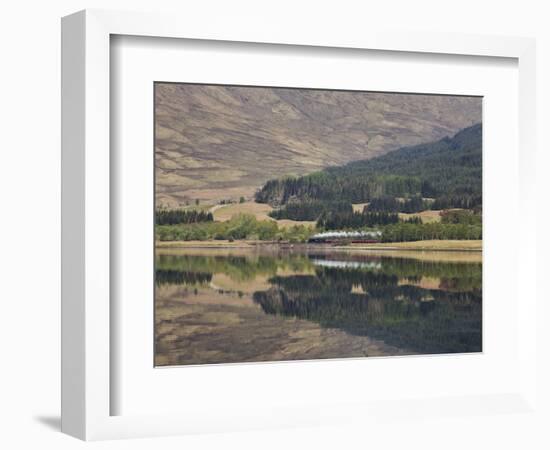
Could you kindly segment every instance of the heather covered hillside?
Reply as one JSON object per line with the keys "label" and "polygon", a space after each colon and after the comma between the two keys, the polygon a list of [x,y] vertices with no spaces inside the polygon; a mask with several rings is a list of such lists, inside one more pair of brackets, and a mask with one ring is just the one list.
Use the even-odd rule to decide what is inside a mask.
{"label": "heather covered hillside", "polygon": [[467,97],[277,88],[263,88],[157,83],[155,87],[155,119],[156,200],[158,205],[174,208],[198,199],[203,203],[214,204],[225,198],[252,198],[256,190],[270,179],[291,175],[298,176],[321,170],[327,167],[343,165],[351,161],[370,159],[400,148],[435,141],[481,121],[481,98]]}

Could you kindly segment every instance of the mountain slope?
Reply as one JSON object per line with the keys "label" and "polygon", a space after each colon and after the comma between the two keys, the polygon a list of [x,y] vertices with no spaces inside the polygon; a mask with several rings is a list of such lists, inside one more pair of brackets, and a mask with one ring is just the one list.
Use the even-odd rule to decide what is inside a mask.
{"label": "mountain slope", "polygon": [[452,197],[475,198],[474,204],[481,203],[482,181],[482,125],[478,124],[460,131],[452,138],[446,137],[438,141],[400,149],[372,159],[352,162],[340,167],[334,167],[298,178],[281,178],[268,181],[256,195],[256,201],[277,206],[294,201],[317,200],[346,200],[354,203],[367,202],[384,196],[407,197],[418,195],[425,197]]}
{"label": "mountain slope", "polygon": [[481,98],[470,97],[331,91],[300,89],[233,87],[164,83],[156,83],[155,88],[155,122],[156,199],[158,205],[175,206],[196,198],[209,201],[253,195],[256,189],[269,179],[286,175],[300,175],[356,160],[374,157],[407,145],[413,145],[442,138],[481,120]]}

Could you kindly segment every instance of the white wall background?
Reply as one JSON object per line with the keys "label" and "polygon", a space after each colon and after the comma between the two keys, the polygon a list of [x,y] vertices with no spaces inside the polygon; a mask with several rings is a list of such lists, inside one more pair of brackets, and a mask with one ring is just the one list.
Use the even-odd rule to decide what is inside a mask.
{"label": "white wall background", "polygon": [[[529,36],[538,38],[538,122],[540,203],[544,209],[539,218],[539,230],[543,231],[548,218],[549,178],[546,173],[550,166],[548,129],[550,122],[550,17],[544,1],[462,0],[458,2],[444,2],[440,0],[348,1],[276,1],[266,2],[239,0],[223,1],[116,0],[60,1],[12,0],[3,3],[0,13],[0,156],[0,196],[2,208],[0,257],[0,340],[2,352],[0,379],[0,447],[10,449],[43,447],[63,449],[82,448],[85,444],[59,433],[60,252],[60,17],[83,8],[126,9],[148,11],[173,11],[205,17],[221,15],[231,21],[234,16],[266,17],[284,27],[287,22],[304,25],[313,20],[326,24],[327,32],[336,33],[343,27],[366,28],[373,25],[397,29]],[[92,443],[95,448],[224,448],[246,449],[363,447],[382,448],[444,448],[449,449],[486,448],[549,448],[548,417],[535,420],[532,416],[503,416],[421,422],[412,418],[400,427],[352,428],[307,429],[143,440]],[[550,406],[548,383],[550,376],[547,345],[539,350],[543,378],[541,394]],[[548,272],[539,255],[539,273],[542,281]],[[540,247],[548,250],[548,238],[539,234]],[[541,328],[541,338],[548,344],[548,330]],[[539,314],[544,318],[550,310],[545,305]]]}

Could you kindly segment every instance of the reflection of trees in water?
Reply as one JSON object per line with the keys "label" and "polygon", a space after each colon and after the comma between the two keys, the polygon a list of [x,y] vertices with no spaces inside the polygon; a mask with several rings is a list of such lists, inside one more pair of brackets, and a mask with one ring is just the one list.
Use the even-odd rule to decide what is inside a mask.
{"label": "reflection of trees in water", "polygon": [[[315,255],[288,252],[275,254],[225,255],[159,255],[156,262],[156,284],[182,284],[192,286],[210,284],[214,273],[223,273],[236,282],[245,283],[260,275],[270,277],[271,289],[254,293],[253,299],[265,313],[287,317],[294,317],[318,323],[323,327],[340,329],[352,334],[378,338],[391,345],[421,353],[468,352],[481,350],[481,303],[482,265],[475,263],[446,263],[376,256],[331,254]],[[320,259],[331,261],[358,261],[377,264],[354,265],[316,265],[313,261]],[[439,281],[439,289],[430,289],[417,286],[425,276]],[[295,274],[291,276],[277,276],[281,269]],[[306,272],[313,275],[298,274]]]}
{"label": "reflection of trees in water", "polygon": [[[353,335],[366,335],[380,339],[389,344],[423,353],[481,351],[481,289],[461,292],[451,292],[406,285],[400,286],[396,276],[350,270],[324,269],[317,270],[316,276],[275,277],[271,280],[273,287],[267,291],[256,292],[252,298],[268,314],[299,318],[314,321],[324,327],[341,329]],[[352,292],[352,287],[360,285],[365,293]]]}
{"label": "reflection of trees in water", "polygon": [[[368,261],[370,262],[379,261],[379,269],[371,271],[395,276],[400,279],[413,282],[420,281],[422,277],[437,278],[447,280],[449,289],[465,290],[480,287],[482,282],[482,264],[478,263],[425,261],[411,258],[398,258],[378,256],[369,256],[353,254],[345,255],[346,261],[364,262]],[[320,259],[330,261],[343,257],[340,255],[329,255],[315,256],[315,259]],[[341,270],[347,270],[344,266]]]}
{"label": "reflection of trees in water", "polygon": [[[396,258],[355,254],[310,254],[298,252],[281,252],[273,254],[223,255],[158,255],[156,261],[156,268],[162,270],[175,270],[193,272],[223,273],[235,281],[246,281],[254,279],[257,275],[270,276],[275,276],[278,270],[285,270],[291,272],[302,272],[312,270],[334,269],[340,271],[351,271],[381,273],[413,282],[420,281],[422,277],[438,278],[446,280],[447,289],[464,290],[480,287],[482,274],[481,263],[441,262],[425,261],[408,258]],[[314,265],[319,261],[325,261],[334,263],[343,262],[358,262],[365,263],[364,267],[353,269],[345,266],[341,267],[335,267]]]}
{"label": "reflection of trees in water", "polygon": [[452,278],[471,279],[481,283],[482,271],[482,263],[446,262],[430,261],[401,258],[395,258],[387,257],[383,259],[382,272],[394,274],[401,278],[420,275],[423,276],[437,278]]}
{"label": "reflection of trees in water", "polygon": [[280,268],[295,272],[303,271],[313,266],[308,257],[302,254],[273,255],[258,255],[252,254],[246,256],[232,255],[159,255],[156,260],[156,266],[157,270],[172,270],[217,273],[222,273],[228,276],[235,281],[244,281],[253,280],[257,275],[274,276]]}
{"label": "reflection of trees in water", "polygon": [[204,272],[196,272],[172,270],[157,269],[155,279],[158,286],[166,284],[187,285],[204,285],[210,283],[212,279],[212,273]]}

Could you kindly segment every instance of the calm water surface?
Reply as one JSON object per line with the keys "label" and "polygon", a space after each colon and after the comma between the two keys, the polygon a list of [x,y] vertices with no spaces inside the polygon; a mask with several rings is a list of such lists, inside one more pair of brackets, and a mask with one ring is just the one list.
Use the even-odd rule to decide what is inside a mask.
{"label": "calm water surface", "polygon": [[436,252],[390,253],[376,254],[356,251],[346,252],[319,250],[273,249],[211,249],[157,250],[156,265],[155,332],[155,362],[158,366],[242,362],[469,352],[480,352],[482,348],[482,267],[480,255],[456,254],[446,257]]}

